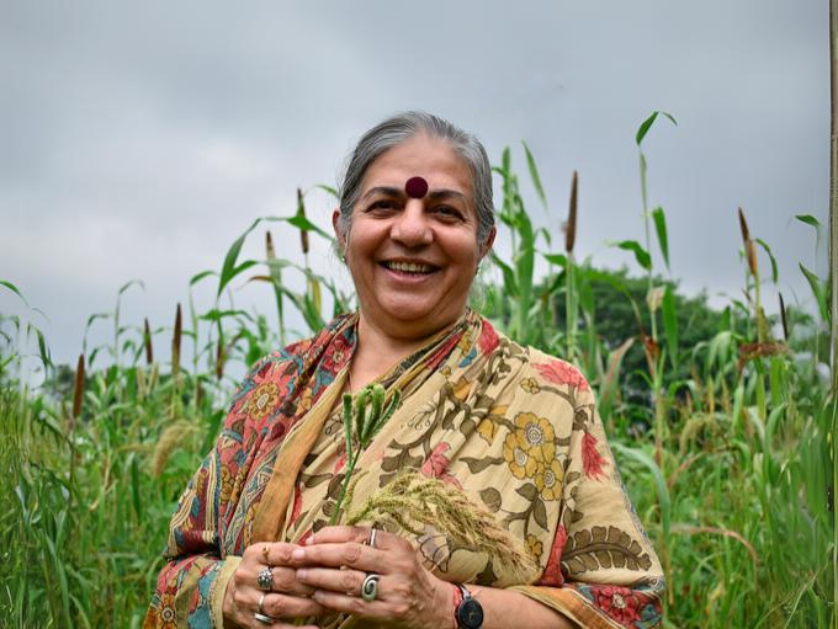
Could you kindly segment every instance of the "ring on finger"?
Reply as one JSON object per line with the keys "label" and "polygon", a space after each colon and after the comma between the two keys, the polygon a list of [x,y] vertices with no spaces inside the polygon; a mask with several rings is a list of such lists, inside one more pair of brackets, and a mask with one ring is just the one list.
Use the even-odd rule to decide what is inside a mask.
{"label": "ring on finger", "polygon": [[367,602],[372,602],[377,598],[380,575],[371,572],[363,581],[361,589],[361,598]]}
{"label": "ring on finger", "polygon": [[263,605],[266,595],[266,593],[262,593],[260,596],[258,603],[258,613],[264,615],[264,612]]}
{"label": "ring on finger", "polygon": [[257,578],[257,584],[261,590],[267,592],[271,590],[273,578],[272,569],[270,566],[267,566],[258,573]]}
{"label": "ring on finger", "polygon": [[368,542],[369,547],[374,548],[375,548],[375,543],[377,531],[378,530],[373,527],[370,532],[370,536]]}
{"label": "ring on finger", "polygon": [[263,546],[261,551],[264,559],[264,561],[267,565],[268,561],[269,553],[270,548],[267,544]]}
{"label": "ring on finger", "polygon": [[275,619],[260,612],[254,613],[254,618],[259,622],[266,625],[270,625],[274,623]]}

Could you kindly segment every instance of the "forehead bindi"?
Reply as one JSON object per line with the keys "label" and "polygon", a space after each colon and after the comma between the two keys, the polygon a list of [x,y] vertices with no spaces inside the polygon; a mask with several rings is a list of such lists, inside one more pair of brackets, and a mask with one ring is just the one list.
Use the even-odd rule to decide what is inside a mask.
{"label": "forehead bindi", "polygon": [[405,184],[405,192],[409,198],[420,199],[424,198],[428,191],[429,187],[428,183],[422,176],[414,176],[409,178]]}

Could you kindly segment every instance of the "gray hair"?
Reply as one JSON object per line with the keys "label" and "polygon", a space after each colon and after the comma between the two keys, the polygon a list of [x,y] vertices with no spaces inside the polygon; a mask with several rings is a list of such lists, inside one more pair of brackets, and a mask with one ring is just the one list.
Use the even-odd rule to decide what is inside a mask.
{"label": "gray hair", "polygon": [[424,134],[431,138],[447,142],[459,155],[467,165],[471,173],[472,193],[478,222],[477,241],[481,246],[486,242],[495,223],[493,201],[492,176],[491,167],[484,147],[477,138],[438,116],[419,111],[408,111],[394,116],[380,123],[365,133],[351,154],[339,193],[340,205],[340,217],[339,224],[342,234],[348,234],[352,213],[361,193],[361,187],[365,173],[372,163],[386,151],[403,143],[418,135]]}

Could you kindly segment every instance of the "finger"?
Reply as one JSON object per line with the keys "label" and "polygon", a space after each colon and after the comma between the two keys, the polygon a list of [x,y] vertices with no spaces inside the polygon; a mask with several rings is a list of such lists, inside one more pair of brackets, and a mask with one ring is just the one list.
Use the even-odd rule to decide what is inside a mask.
{"label": "finger", "polygon": [[306,545],[311,545],[323,543],[340,543],[353,542],[361,544],[367,543],[370,538],[371,532],[371,527],[349,526],[329,526],[321,529],[309,537],[306,541]]}
{"label": "finger", "polygon": [[[393,564],[393,553],[388,553],[353,542],[348,543],[328,544],[319,544],[295,550],[293,554],[293,560],[299,567],[312,566],[317,566],[337,568],[344,567],[349,567],[365,572],[371,571],[385,573],[389,572],[387,564]],[[391,561],[385,561],[389,555]]]}
{"label": "finger", "polygon": [[296,576],[300,581],[312,587],[316,590],[327,590],[352,596],[360,597],[363,583],[367,577],[367,573],[356,570],[344,570],[316,567],[299,569]]}
{"label": "finger", "polygon": [[392,619],[394,616],[392,606],[383,601],[374,601],[368,602],[358,597],[318,589],[313,598],[324,607],[336,612],[348,613],[354,616],[360,617],[380,619]]}
{"label": "finger", "polygon": [[290,564],[293,550],[300,546],[296,544],[280,542],[274,543],[262,543],[254,545],[258,548],[258,554],[259,562],[266,565],[275,566],[285,566]]}
{"label": "finger", "polygon": [[272,593],[267,595],[264,600],[262,608],[264,614],[276,619],[291,618],[298,618],[312,616],[320,616],[327,610],[312,598],[306,598],[281,594],[276,594]]}
{"label": "finger", "polygon": [[[281,593],[295,594],[301,596],[310,597],[314,590],[298,581],[295,568],[281,567],[278,566],[270,568],[272,578],[270,591]],[[258,575],[251,581],[258,589],[262,590],[258,583]]]}

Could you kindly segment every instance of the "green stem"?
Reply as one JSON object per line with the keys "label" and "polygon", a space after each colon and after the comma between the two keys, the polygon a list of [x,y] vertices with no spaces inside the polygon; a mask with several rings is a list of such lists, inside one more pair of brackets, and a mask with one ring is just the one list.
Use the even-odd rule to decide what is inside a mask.
{"label": "green stem", "polygon": [[348,450],[347,469],[341,485],[341,491],[335,504],[335,508],[329,522],[329,526],[334,525],[338,522],[342,508],[343,503],[357,462],[358,456],[354,456],[351,454],[351,450]]}

